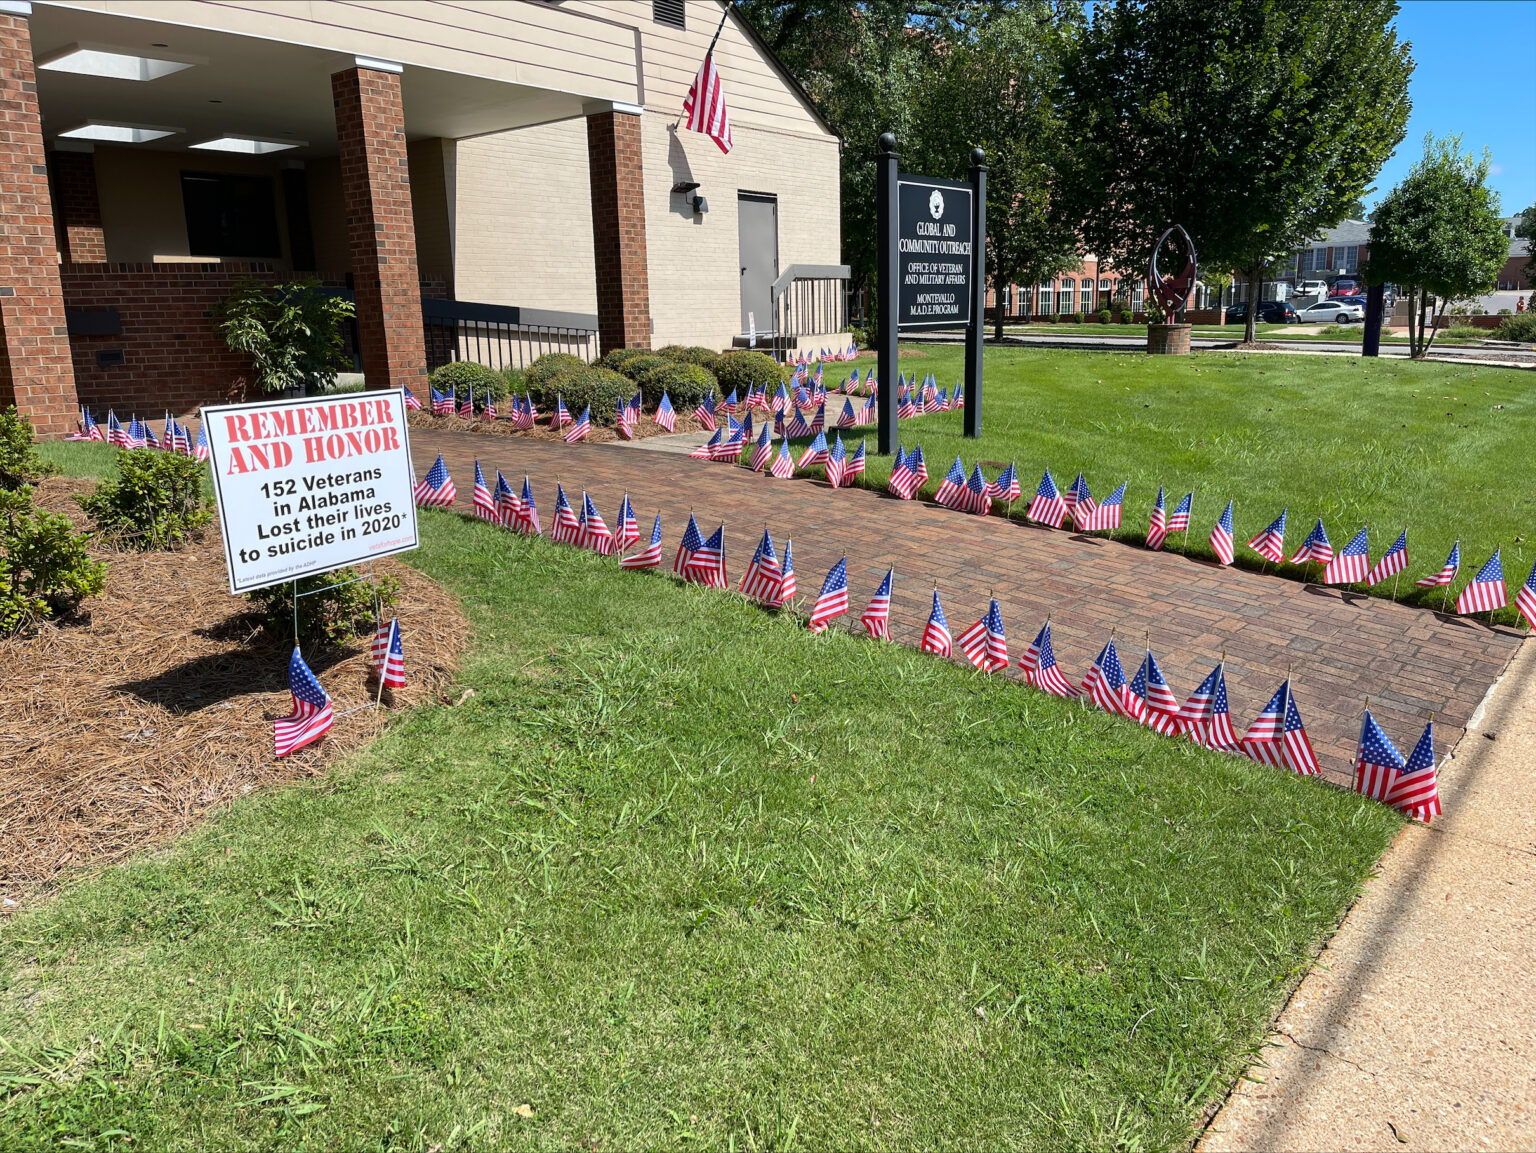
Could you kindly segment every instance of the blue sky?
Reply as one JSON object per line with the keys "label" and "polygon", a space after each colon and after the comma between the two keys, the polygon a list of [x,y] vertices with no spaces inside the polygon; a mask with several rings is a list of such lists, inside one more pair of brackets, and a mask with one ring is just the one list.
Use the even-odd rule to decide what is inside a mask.
{"label": "blue sky", "polygon": [[1367,207],[1404,177],[1421,154],[1424,135],[1462,134],[1464,147],[1479,153],[1487,147],[1493,164],[1489,184],[1500,193],[1503,214],[1511,216],[1536,201],[1536,91],[1532,52],[1536,42],[1536,0],[1405,0],[1396,21],[1399,37],[1411,41],[1416,68],[1410,86],[1413,108],[1404,140],[1376,179],[1377,194],[1366,196]]}

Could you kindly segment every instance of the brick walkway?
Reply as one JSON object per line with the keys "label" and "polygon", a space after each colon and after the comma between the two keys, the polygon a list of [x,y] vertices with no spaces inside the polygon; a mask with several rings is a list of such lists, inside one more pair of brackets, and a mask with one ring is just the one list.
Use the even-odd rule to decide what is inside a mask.
{"label": "brick walkway", "polygon": [[414,428],[411,442],[419,476],[442,451],[459,490],[459,507],[469,511],[476,454],[492,484],[498,467],[516,487],[528,473],[546,530],[552,515],[557,477],[575,502],[586,488],[611,526],[624,491],[630,494],[644,534],[660,509],[668,565],[691,507],[706,535],[724,519],[729,573],[736,582],[767,522],[781,553],[785,536],[793,537],[800,593],[813,599],[828,568],[847,554],[851,612],[839,625],[858,630],[858,616],[889,564],[896,568],[891,624],[892,639],[916,645],[928,615],[931,589],[937,581],[951,629],[956,635],[984,612],[990,591],[999,599],[1014,662],[1050,613],[1058,662],[1077,684],[1114,627],[1128,677],[1140,662],[1147,628],[1161,667],[1182,701],[1226,651],[1226,674],[1234,725],[1241,733],[1294,663],[1296,698],[1326,776],[1348,783],[1364,698],[1398,747],[1409,749],[1432,711],[1441,752],[1448,751],[1516,650],[1522,635],[1389,602],[1215,565],[1066,531],[968,515],[863,489],[831,490],[821,481],[762,479],[742,468],[611,445],[576,445]]}

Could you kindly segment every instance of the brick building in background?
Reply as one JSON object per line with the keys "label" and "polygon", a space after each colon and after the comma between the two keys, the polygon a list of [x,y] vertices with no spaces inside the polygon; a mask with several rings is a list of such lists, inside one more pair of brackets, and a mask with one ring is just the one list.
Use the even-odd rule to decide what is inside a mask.
{"label": "brick building in background", "polygon": [[422,0],[381,6],[344,0],[243,0],[0,0],[0,101],[12,133],[0,222],[0,405],[15,403],[50,437],[73,428],[78,402],[148,416],[227,398],[247,370],[213,332],[215,310],[243,276],[282,281],[306,273],[356,300],[358,319],[349,341],[369,386],[419,385],[426,369],[453,356],[512,364],[552,348],[592,357],[611,347],[681,343],[726,348],[753,328],[779,350],[846,344],[845,269],[839,266],[839,139],[746,23],[728,14],[715,51],[733,120],[732,152],[678,125],[684,95],[726,10],[718,0]]}

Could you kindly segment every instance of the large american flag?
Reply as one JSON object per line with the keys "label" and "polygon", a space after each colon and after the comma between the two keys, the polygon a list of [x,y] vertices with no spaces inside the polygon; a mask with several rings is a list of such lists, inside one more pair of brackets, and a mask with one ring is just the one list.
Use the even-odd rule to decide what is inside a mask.
{"label": "large american flag", "polygon": [[416,484],[414,491],[415,504],[431,507],[448,507],[456,498],[456,489],[441,454],[438,454],[436,460],[424,478]]}
{"label": "large american flag", "polygon": [[1369,570],[1368,543],[1368,527],[1363,527],[1333,558],[1326,566],[1321,578],[1323,584],[1349,584],[1364,581]]}
{"label": "large american flag", "polygon": [[333,722],[333,711],[330,699],[302,658],[299,648],[295,646],[288,668],[289,685],[292,696],[292,711],[288,716],[278,719],[274,724],[275,755],[280,758],[317,740],[329,730]]}
{"label": "large american flag", "polygon": [[1112,636],[1095,660],[1083,682],[1082,693],[1105,711],[1134,719],[1140,720],[1140,699],[1133,695],[1127,683]]}
{"label": "large american flag", "polygon": [[1386,800],[1391,805],[1415,820],[1427,823],[1442,811],[1437,782],[1437,772],[1433,741],[1433,720],[1427,725],[1403,769],[1398,775]]}
{"label": "large american flag", "polygon": [[952,653],[952,639],[941,604],[938,590],[935,586],[933,593],[932,608],[919,647],[921,651],[947,657]]}
{"label": "large american flag", "polygon": [[657,513],[650,542],[646,549],[621,559],[620,567],[624,569],[641,569],[658,567],[661,561],[662,552],[660,512]]}
{"label": "large american flag", "polygon": [[848,612],[848,593],[846,556],[832,567],[824,581],[821,591],[813,607],[808,624],[812,633],[819,633],[825,630],[832,619]]}
{"label": "large american flag", "polygon": [[1283,508],[1282,513],[1259,534],[1247,542],[1248,547],[1271,563],[1280,564],[1284,558],[1285,547],[1284,541],[1288,510]]}
{"label": "large american flag", "polygon": [[1047,468],[1035,495],[1032,499],[1026,512],[1027,519],[1054,528],[1060,528],[1067,516],[1067,508],[1064,500]]}
{"label": "large american flag", "polygon": [[1209,542],[1222,565],[1232,565],[1234,558],[1234,547],[1233,502],[1229,500],[1224,512],[1212,530]]}
{"label": "large american flag", "polygon": [[1364,713],[1355,762],[1355,791],[1378,801],[1386,801],[1397,775],[1405,766],[1405,760],[1392,742],[1381,729],[1368,707]]}
{"label": "large american flag", "polygon": [[1374,585],[1382,581],[1387,577],[1402,572],[1407,566],[1406,527],[1394,543],[1372,568],[1365,581],[1369,585]]}
{"label": "large american flag", "polygon": [[711,50],[705,57],[685,98],[683,112],[688,130],[707,135],[723,153],[729,153],[732,146],[730,118],[719,73]]}
{"label": "large american flag", "polygon": [[1507,605],[1507,596],[1501,558],[1501,550],[1497,550],[1462,591],[1457,600],[1456,610],[1458,614],[1495,610]]}
{"label": "large american flag", "polygon": [[1314,562],[1327,566],[1333,559],[1334,553],[1321,517],[1319,517],[1315,525],[1297,552],[1290,559],[1291,564]]}
{"label": "large american flag", "polygon": [[1184,703],[1178,715],[1180,730],[1201,746],[1221,751],[1237,751],[1238,739],[1231,724],[1229,705],[1225,682],[1223,662],[1219,663]]}
{"label": "large american flag", "polygon": [[1009,661],[1003,624],[998,601],[993,597],[986,612],[975,624],[956,639],[961,651],[972,664],[986,672],[994,672],[1007,668]]}
{"label": "large american flag", "polygon": [[1177,735],[1180,704],[1170,688],[1149,646],[1141,665],[1131,682],[1130,691],[1140,702],[1139,716],[1148,727],[1163,735],[1172,736]]}
{"label": "large american flag", "polygon": [[1445,563],[1439,571],[1417,580],[1414,586],[1426,588],[1450,586],[1454,582],[1459,571],[1461,561],[1459,543],[1459,539],[1453,543],[1453,547]]}
{"label": "large american flag", "polygon": [[861,617],[861,623],[869,636],[876,639],[889,640],[889,617],[894,571],[891,566],[870,601]]}
{"label": "large american flag", "polygon": [[1161,549],[1166,538],[1168,529],[1164,487],[1160,485],[1155,503],[1150,515],[1146,543],[1149,549],[1156,551]]}

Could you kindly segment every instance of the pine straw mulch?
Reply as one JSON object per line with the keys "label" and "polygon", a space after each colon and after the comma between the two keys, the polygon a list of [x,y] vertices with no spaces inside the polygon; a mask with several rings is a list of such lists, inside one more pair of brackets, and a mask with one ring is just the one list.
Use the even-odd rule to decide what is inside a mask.
{"label": "pine straw mulch", "polygon": [[[408,414],[410,426],[447,431],[467,432],[500,437],[521,437],[546,441],[563,441],[568,427],[557,430],[550,428],[548,415],[541,415],[532,430],[515,429],[509,417],[490,421],[433,415],[419,409]],[[620,440],[614,427],[599,424],[594,421],[585,443],[613,442]],[[656,424],[649,416],[643,414],[635,429],[635,439],[669,434],[669,430]],[[676,425],[672,432],[681,433],[702,431],[705,426],[680,409],[676,414]]]}
{"label": "pine straw mulch", "polygon": [[[259,788],[314,775],[380,733],[393,711],[429,700],[446,688],[468,644],[470,629],[455,597],[411,567],[386,558],[375,563],[376,571],[399,581],[398,613],[405,645],[408,684],[399,691],[385,690],[383,709],[339,714],[374,702],[374,690],[366,683],[368,638],[328,649],[306,648],[305,657],[332,698],[338,718],[323,740],[280,761],[273,756],[273,722],[292,708],[285,677],[291,642],[268,637],[244,598],[230,596],[218,527],[176,553],[92,552],[110,563],[105,592],[83,604],[75,620],[45,625],[33,636],[0,640],[0,662],[5,668],[0,713],[0,904],[7,913],[72,867],[105,865],[186,830],[219,806]],[[86,523],[70,495],[94,487],[88,482],[50,477],[37,490],[37,504]]]}

